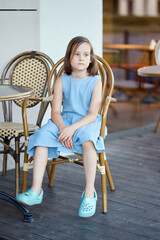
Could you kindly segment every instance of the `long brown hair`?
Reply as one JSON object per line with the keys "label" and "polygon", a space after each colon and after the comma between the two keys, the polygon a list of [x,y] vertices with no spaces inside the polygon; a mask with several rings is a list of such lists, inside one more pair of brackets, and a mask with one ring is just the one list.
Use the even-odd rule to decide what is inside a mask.
{"label": "long brown hair", "polygon": [[88,39],[82,36],[78,36],[74,38],[69,42],[67,48],[64,60],[64,71],[67,75],[71,75],[72,71],[72,67],[70,63],[70,61],[74,54],[77,48],[83,43],[87,43],[89,44],[91,49],[90,52],[90,59],[91,61],[87,69],[87,73],[88,71],[89,75],[93,75],[92,76],[98,75],[98,67],[94,53],[92,45]]}

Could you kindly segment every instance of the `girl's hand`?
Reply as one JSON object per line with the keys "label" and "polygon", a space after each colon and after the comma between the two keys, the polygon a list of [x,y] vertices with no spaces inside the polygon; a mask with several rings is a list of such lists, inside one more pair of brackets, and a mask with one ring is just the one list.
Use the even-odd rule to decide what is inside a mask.
{"label": "girl's hand", "polygon": [[67,147],[67,149],[72,149],[73,147],[73,138],[72,136],[71,140],[67,140],[63,142],[61,142],[64,147]]}
{"label": "girl's hand", "polygon": [[64,128],[60,130],[58,134],[59,134],[59,136],[57,140],[57,141],[66,142],[70,145],[72,141],[72,145],[73,143],[73,136],[75,131],[73,127],[71,126],[67,126],[69,127],[64,127]]}

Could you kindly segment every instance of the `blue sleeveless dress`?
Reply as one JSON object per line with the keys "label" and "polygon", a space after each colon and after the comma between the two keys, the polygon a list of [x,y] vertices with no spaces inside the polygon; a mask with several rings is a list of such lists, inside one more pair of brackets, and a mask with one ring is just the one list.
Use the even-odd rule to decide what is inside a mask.
{"label": "blue sleeveless dress", "polygon": [[[48,147],[48,158],[54,158],[58,157],[60,153],[66,153],[70,154],[75,152],[79,153],[83,153],[82,144],[87,141],[93,141],[97,153],[103,152],[105,150],[104,145],[104,139],[100,136],[101,120],[102,119],[101,115],[98,115],[95,122],[91,123],[80,128],[74,133],[73,140],[73,149],[68,149],[61,144],[61,142],[57,141],[59,129],[57,127],[55,123],[54,124],[50,118],[48,123],[40,128],[35,130],[34,134],[30,136],[28,146],[27,152],[30,156],[34,156],[35,146],[41,146]],[[61,77],[62,81],[63,93],[63,104],[62,117],[66,126],[68,126],[78,121],[84,117],[88,112],[90,105],[93,90],[97,81],[99,80],[99,76],[90,76],[84,79],[78,79],[72,78],[70,75],[64,74]]]}

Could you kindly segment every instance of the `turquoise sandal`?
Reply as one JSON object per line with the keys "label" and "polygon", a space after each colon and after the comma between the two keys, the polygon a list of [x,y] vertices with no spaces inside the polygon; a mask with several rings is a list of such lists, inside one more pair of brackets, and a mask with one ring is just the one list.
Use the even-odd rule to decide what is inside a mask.
{"label": "turquoise sandal", "polygon": [[84,197],[85,192],[83,192],[82,197],[82,201],[78,212],[78,216],[83,217],[90,217],[94,215],[96,210],[96,208],[97,194],[95,190],[94,192],[94,198]]}
{"label": "turquoise sandal", "polygon": [[30,205],[34,205],[39,204],[42,202],[43,198],[43,189],[41,189],[41,192],[39,196],[35,191],[34,191],[31,189],[30,189],[24,193],[19,194],[16,196],[16,200],[24,204]]}

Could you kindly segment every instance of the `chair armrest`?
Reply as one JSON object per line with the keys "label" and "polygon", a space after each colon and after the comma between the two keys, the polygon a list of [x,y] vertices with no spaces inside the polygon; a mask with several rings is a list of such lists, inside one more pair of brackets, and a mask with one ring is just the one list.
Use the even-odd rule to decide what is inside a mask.
{"label": "chair armrest", "polygon": [[100,135],[103,139],[104,137],[105,130],[107,115],[108,111],[110,102],[117,102],[117,100],[115,98],[107,96],[105,100],[103,109],[102,118],[101,130]]}
{"label": "chair armrest", "polygon": [[106,99],[104,103],[103,111],[102,118],[106,120],[104,121],[106,121],[107,114],[110,102],[117,102],[117,99],[112,97],[106,97]]}
{"label": "chair armrest", "polygon": [[104,105],[102,117],[104,119],[106,119],[109,106],[110,102],[117,102],[117,99],[112,97],[107,96],[105,100]]}
{"label": "chair armrest", "polygon": [[25,140],[27,140],[28,135],[28,131],[27,116],[26,110],[27,102],[28,100],[32,101],[47,102],[52,102],[53,96],[54,95],[49,95],[51,96],[39,98],[33,97],[24,99],[22,107],[22,114],[23,122],[24,130]]}
{"label": "chair armrest", "polygon": [[52,102],[53,99],[53,95],[51,95],[47,97],[42,97],[42,101],[45,102]]}
{"label": "chair armrest", "polygon": [[26,99],[32,101],[46,102],[52,102],[53,96],[54,95],[49,95],[51,96],[39,98],[33,97]]}
{"label": "chair armrest", "polygon": [[117,99],[112,97],[107,96],[105,101],[105,105],[107,102],[117,102]]}

